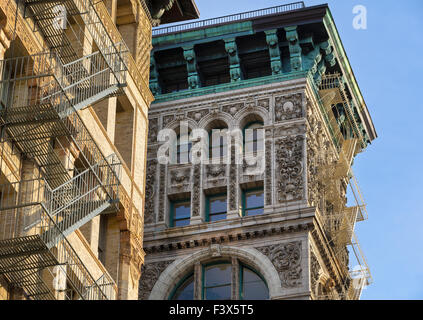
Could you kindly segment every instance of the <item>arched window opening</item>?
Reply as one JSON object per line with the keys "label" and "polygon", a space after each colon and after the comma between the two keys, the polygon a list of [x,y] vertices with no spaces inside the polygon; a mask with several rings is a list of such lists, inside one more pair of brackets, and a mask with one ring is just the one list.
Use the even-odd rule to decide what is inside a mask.
{"label": "arched window opening", "polygon": [[269,299],[269,291],[266,283],[262,276],[252,268],[235,259],[231,261],[215,261],[202,264],[201,268],[195,268],[195,272],[190,272],[173,290],[170,296],[170,300],[191,300],[196,298],[194,295],[194,283],[201,283],[201,292],[198,292],[197,299],[208,300],[265,300]]}
{"label": "arched window opening", "polygon": [[243,134],[244,134],[244,153],[249,154],[256,154],[260,152],[264,151],[264,131],[262,122],[254,122],[245,126]]}

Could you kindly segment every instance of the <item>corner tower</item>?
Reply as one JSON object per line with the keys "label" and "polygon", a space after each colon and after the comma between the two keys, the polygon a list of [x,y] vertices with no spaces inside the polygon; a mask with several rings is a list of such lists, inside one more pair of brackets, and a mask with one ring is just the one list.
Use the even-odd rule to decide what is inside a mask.
{"label": "corner tower", "polygon": [[[300,2],[292,4],[154,30],[151,63],[150,87],[156,99],[149,112],[149,142],[147,156],[147,173],[145,215],[145,250],[147,254],[140,284],[139,299],[359,299],[363,286],[371,282],[371,275],[354,234],[355,223],[367,219],[366,209],[351,168],[355,156],[364,151],[377,135],[327,5],[308,7]],[[244,132],[241,149],[251,142],[253,155],[262,154],[257,161],[235,161],[239,144],[233,134],[224,135],[208,146],[208,160],[227,158],[231,161],[192,162],[196,129],[204,129],[211,137],[213,130]],[[158,150],[169,141],[160,141],[164,128],[175,131],[175,161],[166,164],[158,160]],[[181,130],[181,123],[187,123],[185,136]],[[252,133],[249,139],[245,133],[249,128]]]}

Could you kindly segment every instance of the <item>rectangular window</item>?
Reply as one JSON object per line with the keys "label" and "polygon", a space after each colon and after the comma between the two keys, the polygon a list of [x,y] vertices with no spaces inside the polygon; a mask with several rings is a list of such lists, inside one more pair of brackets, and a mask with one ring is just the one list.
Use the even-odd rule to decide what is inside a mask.
{"label": "rectangular window", "polygon": [[243,215],[246,216],[252,216],[259,215],[264,213],[264,195],[263,188],[259,188],[261,189],[257,189],[244,191],[243,196]]}
{"label": "rectangular window", "polygon": [[227,198],[226,194],[223,195],[207,197],[207,221],[211,222],[226,219],[227,215]]}
{"label": "rectangular window", "polygon": [[190,200],[187,200],[183,201],[171,202],[170,209],[171,209],[170,220],[170,226],[173,227],[179,227],[186,226],[190,224],[191,211]]}

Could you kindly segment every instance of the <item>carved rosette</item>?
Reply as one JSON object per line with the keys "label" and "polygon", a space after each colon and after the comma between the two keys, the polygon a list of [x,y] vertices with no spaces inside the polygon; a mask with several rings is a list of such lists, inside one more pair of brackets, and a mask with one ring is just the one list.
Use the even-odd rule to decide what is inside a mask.
{"label": "carved rosette", "polygon": [[164,261],[152,263],[144,264],[141,269],[141,273],[142,277],[141,278],[139,288],[139,300],[147,300],[154,286],[162,272],[174,261]]}
{"label": "carved rosette", "polygon": [[192,191],[192,216],[195,217],[200,216],[200,204],[201,184],[201,165],[198,164],[193,166],[192,175],[192,184],[193,182]]}
{"label": "carved rosette", "polygon": [[302,96],[301,92],[296,94],[286,95],[275,98],[275,121],[279,122],[289,120],[300,118],[303,116],[302,105]]}
{"label": "carved rosette", "polygon": [[222,107],[222,111],[227,113],[231,115],[232,116],[236,116],[234,115],[243,108],[244,108],[244,103],[235,103],[237,104],[226,105]]}
{"label": "carved rosette", "polygon": [[302,285],[302,269],[301,265],[302,259],[302,242],[300,241],[293,242],[273,245],[269,246],[255,248],[270,259],[275,267],[279,275],[281,281],[282,287],[290,288],[297,287]]}
{"label": "carved rosette", "polygon": [[290,136],[277,140],[275,144],[276,146],[277,184],[276,188],[278,193],[279,202],[301,200],[303,197],[303,148],[304,138],[301,134],[296,136]]}
{"label": "carved rosette", "polygon": [[198,123],[201,119],[205,117],[210,112],[209,109],[201,109],[203,110],[198,110],[192,111],[187,113],[187,117],[191,119],[192,119]]}
{"label": "carved rosette", "polygon": [[152,159],[147,162],[146,184],[145,193],[145,223],[147,224],[151,223],[155,223],[155,215],[154,213],[155,203],[154,201],[156,193],[156,181],[157,163],[157,159]]}

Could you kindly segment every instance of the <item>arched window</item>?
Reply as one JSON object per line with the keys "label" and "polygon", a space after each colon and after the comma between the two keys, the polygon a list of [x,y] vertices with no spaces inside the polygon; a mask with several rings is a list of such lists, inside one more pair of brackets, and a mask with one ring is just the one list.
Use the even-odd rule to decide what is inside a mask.
{"label": "arched window", "polygon": [[209,135],[209,158],[221,158],[227,156],[227,150],[228,146],[227,141],[227,135],[228,131],[227,128],[223,127],[217,127],[210,130]]}
{"label": "arched window", "polygon": [[192,144],[189,139],[189,134],[184,134],[186,135],[178,135],[177,138],[176,159],[176,163],[179,164],[190,163],[191,161],[191,152]]}
{"label": "arched window", "polygon": [[244,153],[256,153],[260,151],[264,151],[264,134],[263,123],[258,121],[250,123],[245,127],[243,131],[244,139]]}
{"label": "arched window", "polygon": [[[201,299],[206,300],[229,300],[233,298],[241,300],[264,300],[269,299],[269,291],[266,283],[260,274],[250,267],[235,259],[231,261],[216,261],[204,264],[200,268],[196,268],[196,273],[190,273],[175,287],[170,296],[170,300],[189,300],[194,299],[194,282],[201,282]],[[200,281],[195,281],[195,279],[200,279]],[[238,287],[238,291],[233,289]]]}
{"label": "arched window", "polygon": [[193,300],[194,298],[194,274],[192,273],[185,277],[181,282],[174,292],[173,292],[171,300]]}

